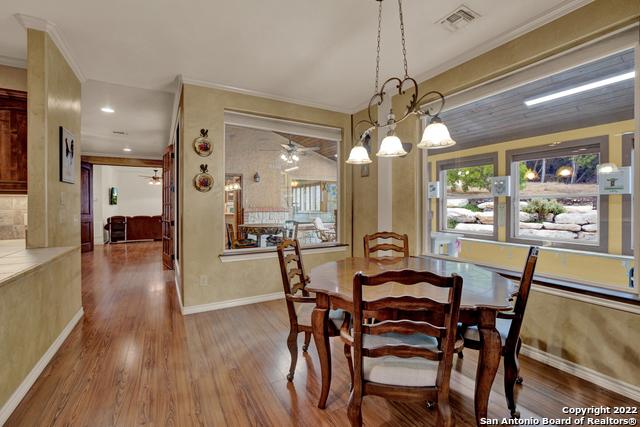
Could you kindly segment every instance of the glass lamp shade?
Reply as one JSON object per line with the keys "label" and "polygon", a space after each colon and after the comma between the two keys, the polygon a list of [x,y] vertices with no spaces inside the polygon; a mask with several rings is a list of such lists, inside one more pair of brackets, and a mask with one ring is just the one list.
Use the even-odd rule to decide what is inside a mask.
{"label": "glass lamp shade", "polygon": [[346,161],[346,163],[351,164],[366,164],[373,163],[369,156],[367,149],[359,143],[351,149],[349,157]]}
{"label": "glass lamp shade", "polygon": [[376,155],[379,157],[398,157],[406,155],[407,153],[403,147],[401,140],[397,136],[393,135],[387,135],[382,141],[379,149]]}
{"label": "glass lamp shade", "polygon": [[425,129],[421,141],[417,146],[418,148],[425,149],[431,148],[433,149],[449,147],[455,145],[456,143],[451,137],[446,125],[436,118],[435,117]]}

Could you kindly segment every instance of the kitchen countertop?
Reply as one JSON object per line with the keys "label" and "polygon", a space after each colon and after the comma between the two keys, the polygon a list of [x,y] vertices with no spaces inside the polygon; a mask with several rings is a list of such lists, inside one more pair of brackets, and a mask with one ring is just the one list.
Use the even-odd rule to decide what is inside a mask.
{"label": "kitchen countertop", "polygon": [[43,265],[69,252],[77,249],[77,247],[58,247],[46,248],[26,249],[25,244],[25,240],[0,240],[0,287],[13,279],[34,270]]}

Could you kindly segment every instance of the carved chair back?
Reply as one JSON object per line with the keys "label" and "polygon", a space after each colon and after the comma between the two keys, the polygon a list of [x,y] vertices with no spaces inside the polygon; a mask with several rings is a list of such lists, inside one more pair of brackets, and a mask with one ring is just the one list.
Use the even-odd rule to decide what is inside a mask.
{"label": "carved chair back", "polygon": [[277,250],[283,285],[288,310],[291,321],[297,323],[297,317],[294,302],[305,303],[310,303],[315,302],[315,297],[311,297],[306,287],[309,282],[309,278],[305,273],[303,262],[300,250],[300,245],[297,239],[287,239],[277,246]]}
{"label": "carved chair back", "polygon": [[526,260],[514,306],[513,312],[509,313],[499,313],[498,317],[512,320],[505,346],[509,348],[515,348],[519,339],[520,332],[526,309],[528,299],[539,254],[539,247],[532,246],[529,250]]}
{"label": "carved chair back", "polygon": [[[359,387],[359,392],[365,391],[365,394],[379,394],[385,390],[397,396],[414,397],[423,395],[413,387],[388,386],[376,388],[376,386],[369,387],[376,392],[369,393],[362,375],[364,357],[376,358],[386,356],[396,356],[402,358],[418,357],[439,362],[435,389],[438,393],[448,393],[452,361],[457,334],[457,326],[463,281],[461,276],[455,275],[444,277],[428,272],[419,272],[410,270],[384,272],[370,277],[360,272],[355,275],[353,281],[354,314],[352,344],[354,351],[354,387]],[[381,286],[389,283],[399,284],[409,287],[419,284],[448,290],[446,299],[437,300],[427,297],[402,296],[398,297],[386,297],[374,300],[363,300],[363,294],[366,288]],[[407,335],[422,334],[436,338],[440,345],[436,348],[430,348],[407,345],[387,345],[371,348],[363,348],[363,335],[378,335],[387,333],[394,333]],[[366,313],[378,311],[382,309],[393,309],[398,311],[398,317],[393,320],[386,320],[372,324],[366,324]],[[410,320],[411,313],[416,311],[440,313],[432,318],[442,321],[420,321]]]}
{"label": "carved chair back", "polygon": [[[390,250],[391,251],[402,253],[404,257],[409,257],[409,251],[408,238],[407,234],[400,235],[400,234],[392,232],[379,232],[364,236],[364,254],[365,258],[370,258],[372,254],[378,251]],[[377,239],[390,239],[392,243],[377,243]],[[394,243],[394,241],[401,241],[401,246]]]}

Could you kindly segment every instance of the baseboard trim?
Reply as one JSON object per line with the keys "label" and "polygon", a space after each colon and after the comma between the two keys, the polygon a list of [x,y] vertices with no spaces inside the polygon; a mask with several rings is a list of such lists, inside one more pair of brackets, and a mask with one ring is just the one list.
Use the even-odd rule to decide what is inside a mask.
{"label": "baseboard trim", "polygon": [[580,378],[634,400],[640,402],[640,387],[611,377],[589,368],[582,366],[536,348],[528,345],[523,345],[521,349],[521,354],[525,356],[573,375]]}
{"label": "baseboard trim", "polygon": [[83,316],[83,309],[81,308],[67,324],[51,345],[27,375],[19,386],[4,404],[0,410],[0,426],[4,424],[33,385],[37,379],[55,355],[61,346],[73,329]]}
{"label": "baseboard trim", "polygon": [[212,303],[192,306],[184,306],[182,309],[182,313],[186,315],[211,311],[233,307],[258,303],[280,299],[284,298],[284,292],[278,292],[267,294],[243,298],[235,299]]}

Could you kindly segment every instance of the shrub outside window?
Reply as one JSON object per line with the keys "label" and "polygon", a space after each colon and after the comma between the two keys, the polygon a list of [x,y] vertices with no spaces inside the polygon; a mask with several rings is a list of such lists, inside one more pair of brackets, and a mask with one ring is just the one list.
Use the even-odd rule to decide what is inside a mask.
{"label": "shrub outside window", "polygon": [[439,230],[486,238],[496,238],[496,232],[494,212],[495,201],[491,193],[491,178],[496,175],[497,165],[497,155],[490,154],[479,157],[471,157],[449,160],[437,163],[438,176],[442,187],[442,196],[440,200]]}
{"label": "shrub outside window", "polygon": [[[525,242],[549,242],[554,245],[594,251],[606,251],[606,230],[602,225],[606,219],[607,213],[605,197],[600,198],[598,191],[598,166],[607,160],[603,158],[606,151],[602,146],[608,146],[605,138],[596,137],[585,141],[574,141],[563,143],[555,143],[556,147],[545,146],[523,151],[510,156],[513,185],[513,200],[511,206],[511,236],[513,240]],[[603,142],[596,142],[599,138]]]}

